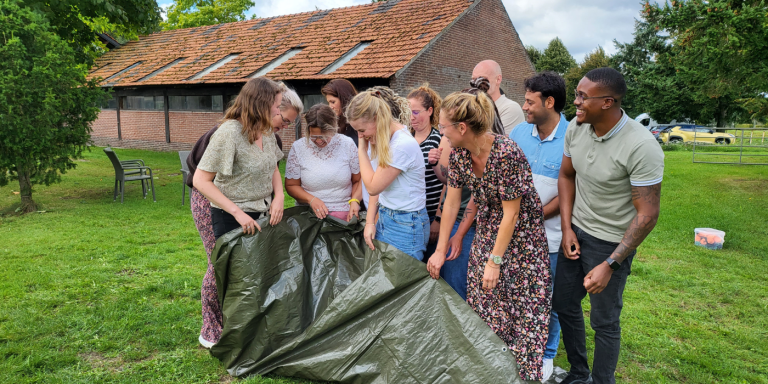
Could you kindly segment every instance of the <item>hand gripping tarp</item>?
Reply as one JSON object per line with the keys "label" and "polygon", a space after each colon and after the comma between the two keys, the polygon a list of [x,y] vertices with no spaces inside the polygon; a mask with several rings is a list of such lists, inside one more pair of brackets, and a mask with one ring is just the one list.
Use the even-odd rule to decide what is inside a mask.
{"label": "hand gripping tarp", "polygon": [[276,227],[269,226],[267,217],[258,221],[263,231],[252,236],[243,235],[240,229],[221,236],[213,252],[218,292],[223,311],[224,327],[221,339],[211,350],[233,376],[270,373],[313,380],[346,383],[521,383],[514,357],[503,342],[444,281],[431,279],[423,264],[387,244],[375,241],[376,251],[369,250],[363,239],[364,223],[347,223],[331,218],[319,220],[303,206],[285,210],[285,218]]}

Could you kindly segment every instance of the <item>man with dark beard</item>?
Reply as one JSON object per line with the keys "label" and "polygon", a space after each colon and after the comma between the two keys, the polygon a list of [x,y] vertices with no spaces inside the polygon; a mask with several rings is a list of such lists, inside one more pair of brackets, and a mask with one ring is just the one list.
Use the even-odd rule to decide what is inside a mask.
{"label": "man with dark beard", "polygon": [[[598,68],[587,73],[577,86],[574,104],[577,109],[576,117],[570,124],[565,135],[564,152],[558,180],[562,234],[562,239],[553,294],[553,310],[558,313],[563,339],[571,369],[563,384],[615,384],[614,374],[620,351],[622,295],[636,249],[653,229],[659,216],[664,160],[663,152],[650,132],[641,125],[628,117],[620,105],[627,90],[622,74],[611,68]],[[587,358],[582,300],[587,293],[591,296],[590,324],[595,333],[595,351],[591,376]]]}
{"label": "man with dark beard", "polygon": [[[509,136],[523,151],[531,168],[534,185],[542,204],[543,209],[550,261],[550,271],[554,283],[561,233],[561,224],[557,182],[563,155],[565,136],[568,122],[562,112],[566,102],[566,87],[565,80],[555,72],[548,71],[537,74],[525,80],[525,101],[522,107],[526,120],[514,128]],[[549,333],[543,360],[543,381],[549,380],[554,368],[553,363],[559,344],[560,329],[557,312],[550,311]]]}

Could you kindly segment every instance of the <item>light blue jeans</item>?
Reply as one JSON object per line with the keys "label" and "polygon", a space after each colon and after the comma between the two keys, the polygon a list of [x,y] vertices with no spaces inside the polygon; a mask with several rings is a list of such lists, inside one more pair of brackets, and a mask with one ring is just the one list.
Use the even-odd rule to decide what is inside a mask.
{"label": "light blue jeans", "polygon": [[429,238],[430,224],[426,209],[427,208],[423,208],[419,211],[404,211],[392,210],[383,206],[379,205],[375,239],[391,245],[419,261],[423,260]]}
{"label": "light blue jeans", "polygon": [[[464,237],[463,236],[461,251],[458,257],[451,261],[446,261],[440,271],[441,276],[465,301],[467,294],[467,279],[468,261],[472,245],[476,230],[475,226],[471,226]],[[451,238],[455,235],[461,222],[457,221],[454,225],[451,234]],[[450,247],[446,256],[450,255]]]}
{"label": "light blue jeans", "polygon": [[[561,328],[559,322],[557,313],[552,309],[550,318],[548,338],[544,355],[544,359],[554,359],[558,350]],[[558,251],[553,253],[549,253],[551,269],[551,275],[552,287],[554,288],[556,270],[558,255]]]}

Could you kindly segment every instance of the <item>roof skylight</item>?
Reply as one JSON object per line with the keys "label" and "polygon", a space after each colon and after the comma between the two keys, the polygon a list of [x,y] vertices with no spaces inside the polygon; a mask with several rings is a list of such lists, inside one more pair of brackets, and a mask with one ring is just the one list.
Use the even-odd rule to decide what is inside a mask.
{"label": "roof skylight", "polygon": [[139,82],[147,80],[153,77],[158,75],[168,69],[184,60],[186,58],[179,58],[164,66],[154,71],[142,78],[135,82]]}
{"label": "roof skylight", "polygon": [[105,82],[116,77],[121,75],[134,68],[142,63],[142,61],[139,61],[118,72],[112,75],[104,80]]}
{"label": "roof skylight", "polygon": [[258,70],[248,77],[253,78],[262,76],[273,70],[287,61],[299,53],[304,49],[302,48],[292,48],[280,56],[270,62]]}
{"label": "roof skylight", "polygon": [[366,48],[371,45],[372,41],[366,41],[360,43],[353,48],[320,72],[320,74],[329,74],[335,71],[342,66],[348,62]]}
{"label": "roof skylight", "polygon": [[206,68],[206,69],[191,77],[187,80],[196,80],[201,78],[221,67],[239,56],[239,52],[238,54],[231,54],[227,56],[210,66]]}

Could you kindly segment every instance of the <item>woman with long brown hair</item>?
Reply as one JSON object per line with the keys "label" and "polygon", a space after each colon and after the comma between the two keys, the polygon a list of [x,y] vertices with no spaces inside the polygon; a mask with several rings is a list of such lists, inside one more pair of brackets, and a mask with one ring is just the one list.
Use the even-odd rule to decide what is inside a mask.
{"label": "woman with long brown hair", "polygon": [[321,92],[325,97],[327,102],[338,118],[338,128],[340,133],[352,139],[357,147],[358,144],[358,134],[347,121],[344,114],[349,103],[358,93],[353,84],[349,81],[345,79],[333,79],[321,88]]}
{"label": "woman with long brown hair", "polygon": [[[272,118],[279,114],[282,100],[281,88],[270,79],[259,77],[248,81],[226,112],[218,129],[212,136],[193,178],[193,184],[211,203],[211,215],[215,239],[240,226],[245,234],[252,234],[261,229],[256,219],[269,212],[271,226],[282,220],[284,199],[282,182],[277,163],[284,155],[278,147],[272,125]],[[275,197],[270,196],[275,190]]]}

